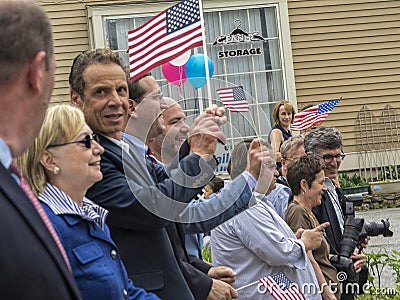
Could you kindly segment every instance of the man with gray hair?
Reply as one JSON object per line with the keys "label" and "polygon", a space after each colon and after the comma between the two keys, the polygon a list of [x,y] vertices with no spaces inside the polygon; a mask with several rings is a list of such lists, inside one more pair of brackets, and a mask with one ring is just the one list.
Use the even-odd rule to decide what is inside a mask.
{"label": "man with gray hair", "polygon": [[[290,165],[295,159],[300,157],[306,155],[304,148],[304,137],[300,136],[293,136],[287,140],[283,143],[282,143],[280,151],[281,153],[281,161],[282,167],[281,171],[283,176],[285,177],[285,181],[286,181],[287,169],[288,165]],[[287,186],[287,181],[286,184]]]}
{"label": "man with gray hair", "polygon": [[0,237],[2,242],[0,248],[0,264],[1,268],[0,287],[0,299],[81,299],[74,279],[68,268],[68,260],[60,240],[42,208],[15,164],[11,161],[25,152],[39,133],[50,99],[54,84],[55,63],[53,41],[50,20],[35,1],[1,0],[0,5],[0,153]]}
{"label": "man with gray hair", "polygon": [[[343,143],[342,134],[336,128],[330,127],[323,127],[321,126],[311,131],[305,138],[304,143],[304,147],[307,154],[311,154],[318,158],[325,166],[325,184],[327,188],[323,195],[322,200],[320,205],[313,208],[313,212],[320,223],[326,222],[330,222],[331,226],[326,229],[326,233],[327,239],[331,247],[331,254],[336,254],[340,253],[340,246],[344,229],[344,225],[346,218],[346,199],[337,182],[339,168],[343,159],[345,158],[345,154],[343,150]],[[354,262],[354,268],[358,273],[363,268],[362,275],[360,278],[364,278],[365,274],[369,271],[363,267],[365,261],[365,255],[356,253],[351,257]],[[348,293],[345,289],[342,293],[341,299],[354,299],[354,293]],[[364,279],[360,279],[360,284]]]}
{"label": "man with gray hair", "polygon": [[327,186],[327,190],[324,194],[323,203],[314,209],[314,212],[319,221],[327,219],[331,225],[326,231],[332,251],[339,252],[340,248],[340,242],[342,238],[342,234],[344,229],[344,200],[340,195],[336,179],[338,175],[338,170],[342,161],[345,157],[343,150],[342,134],[335,128],[331,127],[320,127],[310,132],[305,138],[304,145],[306,153],[314,155],[324,163],[325,167],[325,185]]}

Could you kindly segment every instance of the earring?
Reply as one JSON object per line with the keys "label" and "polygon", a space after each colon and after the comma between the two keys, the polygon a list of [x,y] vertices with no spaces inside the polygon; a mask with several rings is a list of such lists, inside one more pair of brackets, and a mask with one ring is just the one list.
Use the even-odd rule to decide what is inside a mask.
{"label": "earring", "polygon": [[54,166],[53,173],[54,175],[58,175],[60,172],[60,168],[56,166],[55,168]]}

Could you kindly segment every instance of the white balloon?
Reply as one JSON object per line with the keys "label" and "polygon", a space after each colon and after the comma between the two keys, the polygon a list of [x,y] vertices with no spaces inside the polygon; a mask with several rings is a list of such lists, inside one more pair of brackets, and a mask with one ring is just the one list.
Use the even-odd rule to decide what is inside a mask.
{"label": "white balloon", "polygon": [[189,59],[191,54],[191,50],[190,49],[184,53],[176,58],[168,62],[175,66],[181,66],[185,64]]}

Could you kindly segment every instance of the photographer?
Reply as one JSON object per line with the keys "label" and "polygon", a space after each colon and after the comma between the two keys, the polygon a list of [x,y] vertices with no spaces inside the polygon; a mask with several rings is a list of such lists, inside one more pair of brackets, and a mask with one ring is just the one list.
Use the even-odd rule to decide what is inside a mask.
{"label": "photographer", "polygon": [[[305,138],[304,145],[306,153],[312,154],[320,160],[325,166],[325,184],[328,189],[324,192],[321,204],[313,208],[313,212],[320,223],[329,222],[331,226],[326,229],[326,233],[327,239],[331,247],[331,254],[336,255],[335,259],[345,259],[339,256],[345,226],[346,216],[349,213],[346,208],[346,200],[342,191],[335,180],[338,176],[338,172],[341,162],[344,158],[342,135],[337,129],[329,127],[320,127],[310,132]],[[354,299],[354,292],[362,293],[362,287],[368,275],[368,268],[364,266],[365,260],[365,255],[358,253],[357,247],[352,247],[354,252],[350,253],[348,259],[351,259],[351,266],[357,274],[360,274],[358,290],[353,291],[354,288],[347,288],[347,284],[342,285],[342,300]],[[367,238],[363,245],[366,246]],[[346,273],[349,277],[350,270]]]}

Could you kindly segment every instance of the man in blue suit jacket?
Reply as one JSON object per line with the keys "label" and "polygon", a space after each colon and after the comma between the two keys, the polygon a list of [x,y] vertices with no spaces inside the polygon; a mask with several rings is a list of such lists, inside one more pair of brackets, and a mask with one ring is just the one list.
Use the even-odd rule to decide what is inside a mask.
{"label": "man in blue suit jacket", "polygon": [[0,270],[0,299],[39,299],[43,300],[66,299],[81,299],[77,286],[55,241],[38,213],[27,196],[16,182],[20,180],[8,171],[13,159],[19,156],[32,144],[40,129],[53,90],[55,64],[51,24],[45,13],[35,1],[2,0],[0,4],[0,42],[1,46],[0,65],[0,210]]}
{"label": "man in blue suit jacket", "polygon": [[[70,73],[71,102],[83,110],[87,123],[100,137],[100,142],[105,150],[102,156],[101,166],[103,174],[103,180],[92,187],[88,192],[88,197],[110,210],[109,222],[112,238],[118,245],[129,276],[137,286],[156,293],[163,299],[194,299],[175,258],[171,242],[165,229],[169,222],[166,218],[172,219],[179,215],[179,203],[191,200],[213,176],[213,155],[218,139],[225,139],[219,127],[222,122],[219,116],[212,116],[201,119],[198,128],[207,128],[216,136],[197,134],[191,139],[191,152],[178,163],[171,176],[174,180],[168,178],[161,182],[154,182],[152,178],[159,178],[158,173],[166,172],[162,169],[150,168],[153,174],[148,173],[148,163],[139,149],[128,141],[121,143],[121,130],[125,124],[128,110],[128,93],[127,80],[124,69],[117,55],[108,50],[100,49],[84,52],[76,57]],[[162,98],[158,95],[144,100],[149,105],[142,111],[141,132],[145,135],[161,111]],[[156,126],[155,131],[160,130],[160,126]]]}

